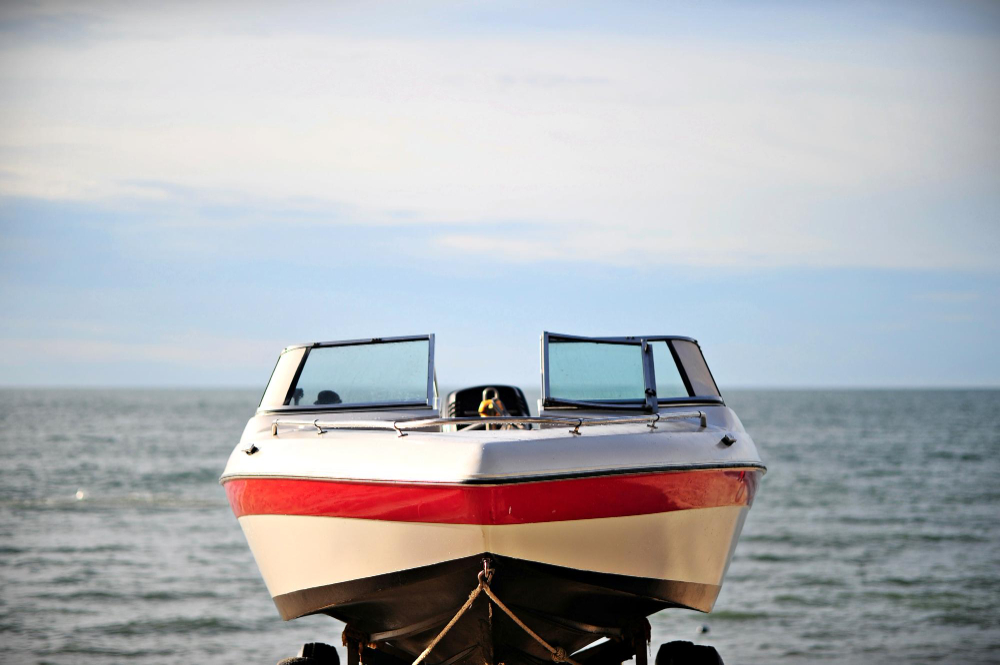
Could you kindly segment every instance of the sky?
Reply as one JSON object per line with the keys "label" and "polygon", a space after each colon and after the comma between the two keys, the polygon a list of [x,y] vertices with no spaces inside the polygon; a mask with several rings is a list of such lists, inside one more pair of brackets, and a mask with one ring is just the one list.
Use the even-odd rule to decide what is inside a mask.
{"label": "sky", "polygon": [[307,341],[436,333],[437,378],[445,386],[491,382],[538,386],[539,335],[543,330],[583,335],[680,334],[698,338],[723,392],[729,387],[1000,387],[1000,5],[991,2],[480,3],[26,2],[0,5],[0,349],[0,386],[264,386],[281,347]]}

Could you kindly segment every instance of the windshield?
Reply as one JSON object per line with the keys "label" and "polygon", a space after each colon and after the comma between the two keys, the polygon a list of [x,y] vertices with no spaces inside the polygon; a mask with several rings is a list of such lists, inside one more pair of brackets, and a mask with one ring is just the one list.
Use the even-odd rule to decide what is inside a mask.
{"label": "windshield", "polygon": [[294,350],[285,352],[273,376],[261,405],[265,408],[287,407],[344,407],[368,405],[397,405],[426,404],[430,401],[429,388],[431,342],[429,338],[411,339],[391,341],[373,341],[320,345],[298,350],[299,356],[304,355],[294,374],[284,370],[284,366],[295,362]]}
{"label": "windshield", "polygon": [[666,399],[682,397],[688,397],[689,394],[674,358],[667,340],[659,340],[649,342],[655,369],[655,386],[657,399]]}
{"label": "windshield", "polygon": [[543,402],[549,407],[574,407],[599,405],[603,408],[643,408],[656,412],[659,403],[673,403],[697,401],[723,402],[696,341],[686,338],[665,336],[591,338],[545,333],[543,337]]}
{"label": "windshield", "polygon": [[644,400],[644,372],[640,347],[636,344],[619,344],[551,338],[548,349],[550,396],[559,399],[578,401],[597,401]]}

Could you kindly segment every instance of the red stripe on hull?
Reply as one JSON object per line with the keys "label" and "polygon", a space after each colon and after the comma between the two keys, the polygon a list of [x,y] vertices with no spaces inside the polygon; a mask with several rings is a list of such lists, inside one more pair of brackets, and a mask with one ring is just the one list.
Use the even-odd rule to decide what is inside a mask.
{"label": "red stripe on hull", "polygon": [[496,525],[533,523],[648,514],[690,509],[751,504],[759,481],[761,470],[749,468],[693,470],[630,475],[618,475],[497,485],[449,485],[355,482],[297,479],[234,479],[224,483],[228,498],[236,516],[270,514],[338,517],[407,522]]}

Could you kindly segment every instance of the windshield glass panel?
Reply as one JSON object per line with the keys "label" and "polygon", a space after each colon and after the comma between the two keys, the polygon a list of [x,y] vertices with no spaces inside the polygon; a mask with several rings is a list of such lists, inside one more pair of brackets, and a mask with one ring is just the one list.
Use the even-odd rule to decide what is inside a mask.
{"label": "windshield glass panel", "polygon": [[311,348],[295,385],[284,404],[292,406],[354,405],[358,404],[426,402],[428,398],[429,340],[417,340]]}
{"label": "windshield glass panel", "polygon": [[550,338],[548,348],[549,396],[556,399],[585,401],[645,400],[645,391],[641,347],[637,344],[620,344]]}
{"label": "windshield glass panel", "polygon": [[[674,340],[673,344],[679,359],[683,366],[695,396],[721,396],[697,343],[681,340]],[[659,370],[657,366],[657,379],[659,379]]]}
{"label": "windshield glass panel", "polygon": [[689,396],[688,391],[666,340],[648,342],[653,354],[657,399],[666,399]]}

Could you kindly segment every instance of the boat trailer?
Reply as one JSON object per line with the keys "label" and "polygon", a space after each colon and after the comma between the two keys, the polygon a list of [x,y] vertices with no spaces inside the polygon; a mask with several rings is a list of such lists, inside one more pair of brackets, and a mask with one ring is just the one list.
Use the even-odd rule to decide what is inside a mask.
{"label": "boat trailer", "polygon": [[[551,655],[551,662],[572,665],[619,665],[634,658],[636,665],[647,665],[651,636],[650,624],[645,618],[625,628],[603,628],[579,625],[586,631],[602,635],[606,641],[585,648],[571,655],[561,648],[550,644],[527,625],[495,594],[489,585],[495,573],[488,558],[483,558],[483,571],[478,572],[478,583],[460,609],[435,636],[416,659],[389,644],[392,639],[416,634],[441,623],[439,618],[379,633],[366,634],[347,624],[342,635],[342,643],[347,652],[347,665],[425,665],[437,645],[481,595],[485,595],[490,603],[490,611],[494,605]],[[683,641],[674,641],[659,646],[653,665],[723,665],[722,659],[714,648]],[[303,646],[298,655],[280,660],[278,665],[340,665],[339,654],[334,647],[321,643],[310,643]],[[474,644],[456,654],[432,665],[450,665],[472,654],[480,646]],[[484,665],[504,665],[492,662],[492,658],[484,658]]]}

